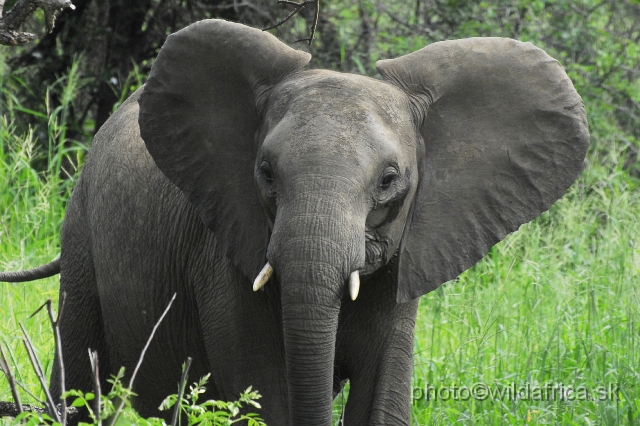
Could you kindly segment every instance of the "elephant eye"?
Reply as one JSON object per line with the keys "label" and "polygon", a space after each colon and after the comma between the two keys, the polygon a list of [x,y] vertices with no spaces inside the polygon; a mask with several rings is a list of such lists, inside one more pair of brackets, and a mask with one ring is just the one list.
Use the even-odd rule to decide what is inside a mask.
{"label": "elephant eye", "polygon": [[273,183],[273,174],[270,166],[268,162],[267,161],[263,161],[260,166],[259,169],[259,173],[264,177],[265,181],[269,183]]}
{"label": "elephant eye", "polygon": [[394,181],[395,181],[398,176],[397,170],[396,169],[392,167],[388,167],[385,171],[382,177],[380,184],[380,188],[385,189],[389,188]]}

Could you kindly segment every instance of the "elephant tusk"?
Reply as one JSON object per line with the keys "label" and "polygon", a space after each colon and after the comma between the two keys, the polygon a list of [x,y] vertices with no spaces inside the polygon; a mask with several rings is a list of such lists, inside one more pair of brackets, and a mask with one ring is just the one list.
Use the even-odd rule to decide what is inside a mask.
{"label": "elephant tusk", "polygon": [[359,292],[360,282],[359,274],[358,270],[351,272],[349,279],[349,291],[352,301],[355,301],[357,297]]}
{"label": "elephant tusk", "polygon": [[256,278],[253,285],[253,292],[257,291],[263,287],[269,280],[273,273],[273,269],[269,262],[267,262]]}

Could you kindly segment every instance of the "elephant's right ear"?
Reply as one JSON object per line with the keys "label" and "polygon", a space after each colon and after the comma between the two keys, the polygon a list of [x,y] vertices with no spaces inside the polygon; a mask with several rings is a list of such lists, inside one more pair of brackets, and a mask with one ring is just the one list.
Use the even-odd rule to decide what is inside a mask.
{"label": "elephant's right ear", "polygon": [[264,265],[268,234],[268,225],[260,203],[254,181],[254,170],[258,146],[255,137],[259,122],[257,106],[263,103],[273,86],[308,63],[311,55],[290,48],[268,33],[242,25],[219,20],[204,20],[196,23],[168,37],[154,64],[140,100],[139,124],[141,136],[159,169],[181,190],[196,207],[202,220],[215,234],[218,241],[224,246],[227,255],[251,281]]}
{"label": "elephant's right ear", "polygon": [[490,247],[550,207],[574,181],[580,172],[589,143],[588,127],[583,103],[565,72],[556,60],[531,44],[500,38],[472,38],[436,43],[400,58],[378,62],[377,66],[384,78],[402,88],[410,97],[419,116],[426,112],[420,131],[424,143],[419,150],[419,179],[411,216],[406,225],[399,253],[398,302],[407,301],[433,290],[475,264]]}

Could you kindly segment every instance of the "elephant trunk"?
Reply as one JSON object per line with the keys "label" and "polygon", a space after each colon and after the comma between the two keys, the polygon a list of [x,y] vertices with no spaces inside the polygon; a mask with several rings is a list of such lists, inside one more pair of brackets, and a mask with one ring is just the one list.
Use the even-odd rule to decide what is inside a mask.
{"label": "elephant trunk", "polygon": [[292,425],[320,425],[325,426],[331,424],[333,380],[333,369],[338,316],[340,305],[339,301],[326,299],[326,303],[292,302],[283,305],[283,325],[289,398]]}
{"label": "elephant trunk", "polygon": [[353,220],[355,214],[347,210],[352,204],[344,200],[316,199],[307,192],[296,202],[280,207],[275,222],[268,253],[269,260],[273,265],[281,287],[282,315],[291,421],[291,425],[331,425],[335,349],[338,318],[342,297],[347,289],[347,283],[350,273],[364,264],[364,216],[360,225]]}

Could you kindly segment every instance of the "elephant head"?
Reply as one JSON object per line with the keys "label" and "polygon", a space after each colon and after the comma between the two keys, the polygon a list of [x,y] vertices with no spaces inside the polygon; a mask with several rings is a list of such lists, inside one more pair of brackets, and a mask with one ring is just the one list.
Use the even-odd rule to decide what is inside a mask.
{"label": "elephant head", "polygon": [[209,20],[196,23],[169,37],[160,52],[140,100],[139,124],[142,138],[158,167],[192,202],[229,257],[250,281],[257,276],[267,260],[272,266],[280,289],[289,399],[293,424],[328,424],[331,418],[332,372],[338,316],[342,304],[353,303],[346,295],[350,277],[355,298],[359,273],[363,275],[362,293],[383,267],[395,275],[397,302],[402,303],[433,290],[476,263],[491,246],[550,207],[569,187],[581,169],[589,138],[583,103],[559,63],[531,44],[501,38],[479,38],[435,43],[413,53],[376,64],[384,80],[322,70],[304,70],[310,55],[290,48],[267,33],[225,21]]}

